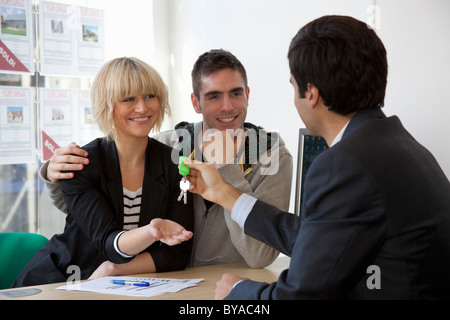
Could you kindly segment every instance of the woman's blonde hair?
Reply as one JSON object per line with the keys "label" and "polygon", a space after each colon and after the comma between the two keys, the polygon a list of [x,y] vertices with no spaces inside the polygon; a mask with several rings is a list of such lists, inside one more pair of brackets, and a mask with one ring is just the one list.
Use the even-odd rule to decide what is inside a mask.
{"label": "woman's blonde hair", "polygon": [[105,63],[98,72],[93,82],[91,90],[92,114],[95,121],[103,133],[109,138],[114,140],[118,136],[114,126],[113,117],[113,109],[116,102],[132,97],[144,94],[152,94],[156,96],[160,104],[160,108],[156,123],[152,130],[159,131],[165,116],[171,114],[168,98],[168,89],[158,72],[152,67],[140,59],[133,57],[124,57],[111,60]]}

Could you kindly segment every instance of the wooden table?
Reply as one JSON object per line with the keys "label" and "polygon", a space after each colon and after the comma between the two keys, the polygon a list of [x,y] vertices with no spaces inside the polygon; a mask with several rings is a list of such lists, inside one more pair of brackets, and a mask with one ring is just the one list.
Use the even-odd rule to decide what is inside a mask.
{"label": "wooden table", "polygon": [[244,263],[238,263],[206,266],[190,268],[185,270],[172,272],[142,274],[136,275],[141,277],[158,278],[193,279],[200,278],[205,278],[198,286],[186,289],[176,293],[168,293],[152,297],[146,298],[118,295],[94,293],[90,292],[57,290],[56,288],[66,283],[58,283],[22,288],[0,290],[0,292],[8,292],[12,290],[19,290],[32,288],[36,288],[42,290],[40,293],[28,296],[17,298],[7,297],[0,295],[0,300],[15,300],[19,299],[42,300],[140,300],[144,299],[157,300],[207,300],[214,299],[216,283],[221,278],[224,273],[230,273],[249,278],[256,281],[272,282],[277,281],[278,277],[281,272],[289,267],[290,258],[285,256],[280,256],[268,267],[261,269],[254,269],[250,268]]}

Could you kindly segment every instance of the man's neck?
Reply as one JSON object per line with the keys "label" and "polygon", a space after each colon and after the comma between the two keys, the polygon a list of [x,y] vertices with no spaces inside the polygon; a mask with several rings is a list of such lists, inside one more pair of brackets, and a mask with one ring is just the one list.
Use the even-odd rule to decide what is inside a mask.
{"label": "man's neck", "polygon": [[323,127],[324,129],[322,134],[321,135],[326,141],[328,146],[332,146],[334,141],[338,135],[339,134],[340,134],[343,128],[348,124],[352,117],[353,117],[354,113],[353,114],[346,116],[342,116],[337,114],[331,115],[327,118],[326,123]]}

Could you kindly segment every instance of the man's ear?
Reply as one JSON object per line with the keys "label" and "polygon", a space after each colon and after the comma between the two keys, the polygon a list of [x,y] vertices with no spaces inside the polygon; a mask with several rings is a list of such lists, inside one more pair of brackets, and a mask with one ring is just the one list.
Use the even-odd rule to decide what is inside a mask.
{"label": "man's ear", "polygon": [[321,100],[320,94],[318,88],[313,84],[308,83],[307,86],[307,90],[305,93],[306,102],[308,103],[311,108],[315,108]]}
{"label": "man's ear", "polygon": [[194,109],[196,113],[201,114],[201,109],[199,104],[199,100],[195,94],[193,93],[191,93],[191,101]]}

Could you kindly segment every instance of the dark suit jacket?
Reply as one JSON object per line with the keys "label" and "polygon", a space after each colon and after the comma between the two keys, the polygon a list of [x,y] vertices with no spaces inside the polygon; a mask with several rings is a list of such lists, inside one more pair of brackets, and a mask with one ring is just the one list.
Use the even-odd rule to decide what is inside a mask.
{"label": "dark suit jacket", "polygon": [[[67,268],[71,265],[80,266],[81,279],[87,279],[103,261],[108,260],[114,263],[123,263],[131,261],[117,253],[113,246],[113,241],[117,234],[123,230],[123,191],[120,167],[115,142],[104,139],[96,139],[82,148],[89,152],[90,163],[84,170],[75,172],[75,178],[68,180],[61,180],[61,186],[68,209],[64,233],[52,237],[44,248],[34,257],[17,278],[13,286],[22,286],[65,281],[73,273],[68,273]],[[178,202],[180,176],[177,167],[171,160],[171,148],[149,137],[146,153],[146,159],[139,226],[147,225],[153,218],[160,217],[178,222],[188,230],[193,231],[193,215],[192,198],[186,206],[182,201]],[[156,271],[169,271],[185,268],[189,260],[192,244],[191,240],[172,247],[156,242],[145,250],[151,254],[156,266]]]}
{"label": "dark suit jacket", "polygon": [[[290,267],[281,274],[278,281],[271,284],[244,280],[232,290],[227,299],[404,299],[450,298],[450,183],[431,154],[406,131],[397,117],[386,118],[380,109],[359,112],[352,118],[340,142],[317,157],[309,169],[305,182],[303,215],[302,219],[257,200],[245,223],[244,229],[247,234],[265,242],[291,257]],[[379,273],[367,268],[372,265],[379,266]],[[373,283],[380,283],[381,289],[372,288]]]}

